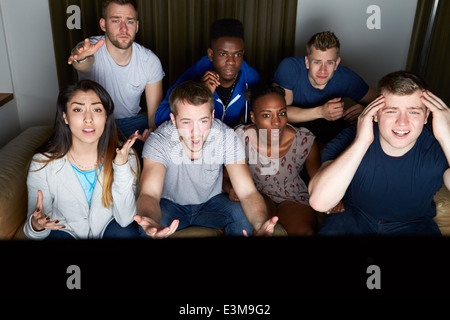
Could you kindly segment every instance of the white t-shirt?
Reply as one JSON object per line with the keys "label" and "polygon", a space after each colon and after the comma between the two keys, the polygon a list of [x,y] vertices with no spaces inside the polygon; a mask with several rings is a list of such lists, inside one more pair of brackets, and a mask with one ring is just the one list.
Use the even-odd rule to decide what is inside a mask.
{"label": "white t-shirt", "polygon": [[[139,105],[141,96],[144,90],[146,85],[160,81],[165,75],[158,57],[150,50],[135,42],[132,43],[132,56],[128,66],[121,66],[117,65],[108,52],[105,44],[94,54],[95,58],[95,62],[89,71],[85,73],[78,72],[79,79],[89,79],[97,82],[103,86],[111,96],[115,106],[114,117],[118,119],[135,116],[141,109]],[[96,36],[90,38],[91,43],[96,43],[101,39],[105,39],[105,36]]]}

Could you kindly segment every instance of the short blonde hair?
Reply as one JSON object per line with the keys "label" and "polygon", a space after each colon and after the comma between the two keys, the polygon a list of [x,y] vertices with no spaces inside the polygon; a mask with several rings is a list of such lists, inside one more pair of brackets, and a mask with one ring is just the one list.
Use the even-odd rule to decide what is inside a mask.
{"label": "short blonde hair", "polygon": [[329,31],[325,31],[325,32],[316,33],[311,37],[306,46],[306,52],[308,56],[311,54],[312,48],[313,47],[318,50],[324,51],[332,48],[336,48],[337,55],[339,56],[340,50],[340,42],[333,32]]}

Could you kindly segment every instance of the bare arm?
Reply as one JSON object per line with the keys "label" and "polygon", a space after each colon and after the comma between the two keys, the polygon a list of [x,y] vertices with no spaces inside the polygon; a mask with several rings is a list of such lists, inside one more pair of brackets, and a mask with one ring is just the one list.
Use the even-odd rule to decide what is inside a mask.
{"label": "bare arm", "polygon": [[[75,69],[80,72],[88,72],[94,63],[95,61],[94,55],[98,50],[104,43],[103,39],[92,45],[87,37],[83,43],[79,44],[73,49],[72,49],[70,57],[68,59],[68,64],[72,64]],[[81,62],[76,62],[79,61],[84,60]]]}
{"label": "bare arm", "polygon": [[341,100],[341,98],[335,98],[330,100],[323,105],[312,108],[303,108],[292,105],[293,101],[293,91],[285,88],[283,88],[285,92],[285,97],[287,108],[288,122],[293,123],[298,123],[310,121],[323,118],[329,121],[334,121],[342,117],[344,110],[343,111],[344,104]]}
{"label": "bare arm", "polygon": [[[421,99],[427,108],[431,111],[433,116],[432,125],[433,129],[433,133],[436,139],[439,143],[443,151],[450,166],[450,109],[442,100],[432,93],[426,90],[423,94]],[[444,172],[443,178],[445,186],[450,190],[450,168]]]}
{"label": "bare arm", "polygon": [[144,167],[141,178],[141,191],[136,204],[138,215],[135,216],[134,220],[141,226],[148,236],[155,238],[164,238],[175,232],[178,226],[178,220],[174,220],[169,227],[164,228],[159,224],[161,220],[161,209],[159,204],[163,188],[166,169],[165,166],[158,162],[145,158],[144,159]]}
{"label": "bare arm", "polygon": [[155,117],[156,111],[163,97],[163,88],[162,79],[160,81],[146,85],[145,90],[145,94],[147,106],[148,114],[148,121],[149,127],[152,131],[156,129],[155,121]]}
{"label": "bare arm", "polygon": [[275,216],[273,219],[269,219],[269,215],[263,198],[256,188],[253,181],[249,170],[245,162],[243,163],[239,163],[229,164],[226,166],[231,182],[240,201],[247,218],[256,231],[257,235],[272,235],[275,224],[278,219]]}
{"label": "bare arm", "polygon": [[358,119],[357,132],[356,136],[352,144],[337,158],[323,163],[319,170],[309,183],[310,203],[311,207],[317,211],[325,212],[336,206],[343,197],[356,172],[364,156],[374,139],[373,132],[373,122],[377,111],[385,105],[384,97],[379,97],[365,109]]}

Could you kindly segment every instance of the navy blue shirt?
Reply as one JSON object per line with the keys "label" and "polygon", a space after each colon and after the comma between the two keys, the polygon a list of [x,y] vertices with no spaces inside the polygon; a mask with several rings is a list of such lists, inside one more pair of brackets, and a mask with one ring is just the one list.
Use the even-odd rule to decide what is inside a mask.
{"label": "navy blue shirt", "polygon": [[[308,78],[308,70],[305,64],[305,57],[295,56],[286,58],[279,64],[274,76],[274,82],[283,87],[293,91],[293,100],[292,105],[303,108],[311,108],[319,106],[334,98],[350,98],[357,102],[363,98],[369,90],[369,86],[361,77],[351,70],[346,67],[339,65],[335,71],[332,78],[329,80],[324,89],[317,89],[312,86]],[[310,129],[316,136],[319,142],[327,142],[333,138],[343,129],[349,126],[345,120],[341,119],[334,121],[328,121],[324,119],[320,119],[304,123],[300,126]]]}
{"label": "navy blue shirt", "polygon": [[[372,217],[377,220],[396,221],[409,221],[426,216],[433,217],[437,214],[433,198],[436,193],[442,186],[444,172],[450,167],[441,147],[428,126],[424,126],[423,130],[412,149],[400,157],[391,157],[384,153],[380,144],[378,126],[374,122],[374,134],[375,138],[362,160],[347,190],[343,201],[346,210],[355,210]],[[327,145],[322,156],[322,162],[336,159],[352,142],[356,134],[356,125],[345,130]]]}

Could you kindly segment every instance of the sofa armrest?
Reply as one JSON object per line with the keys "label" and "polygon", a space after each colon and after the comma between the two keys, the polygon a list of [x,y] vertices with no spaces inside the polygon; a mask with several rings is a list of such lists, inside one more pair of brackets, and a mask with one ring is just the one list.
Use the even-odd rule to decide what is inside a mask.
{"label": "sofa armrest", "polygon": [[0,150],[0,226],[0,240],[12,239],[22,226],[25,221],[27,213],[27,190],[26,181],[29,163],[36,148],[44,142],[50,135],[52,131],[52,127],[46,126],[38,126],[28,128],[12,140]]}
{"label": "sofa armrest", "polygon": [[450,191],[443,185],[441,189],[435,195],[434,199],[436,206],[436,215],[434,219],[438,226],[443,236],[450,236]]}

